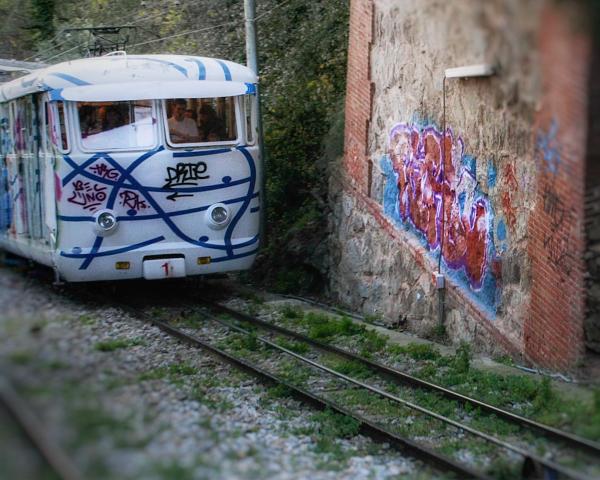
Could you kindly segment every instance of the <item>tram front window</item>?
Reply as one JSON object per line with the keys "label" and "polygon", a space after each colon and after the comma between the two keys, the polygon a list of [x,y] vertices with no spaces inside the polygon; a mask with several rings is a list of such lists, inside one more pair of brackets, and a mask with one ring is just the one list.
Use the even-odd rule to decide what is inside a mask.
{"label": "tram front window", "polygon": [[146,148],[154,146],[156,142],[156,137],[153,117],[152,102],[147,100],[139,100],[137,101],[100,102],[78,102],[77,107],[82,147],[87,150],[98,150],[133,149]]}
{"label": "tram front window", "polygon": [[166,123],[169,143],[174,145],[228,142],[235,141],[238,137],[237,132],[234,97],[220,97],[218,98],[206,98],[202,99],[192,98],[169,99],[165,101],[165,111],[167,115]]}

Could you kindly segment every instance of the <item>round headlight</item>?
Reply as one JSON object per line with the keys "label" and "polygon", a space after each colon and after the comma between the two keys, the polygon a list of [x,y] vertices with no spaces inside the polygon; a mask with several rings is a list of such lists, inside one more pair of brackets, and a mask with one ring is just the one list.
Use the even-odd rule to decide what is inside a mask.
{"label": "round headlight", "polygon": [[211,205],[207,211],[206,218],[208,224],[211,228],[216,229],[222,229],[231,221],[229,208],[223,203],[219,203],[217,204]]}
{"label": "round headlight", "polygon": [[211,219],[217,224],[221,224],[227,221],[228,215],[227,209],[221,206],[216,206],[211,212]]}
{"label": "round headlight", "polygon": [[104,210],[96,213],[95,216],[95,229],[100,235],[104,235],[113,232],[117,228],[118,224],[117,219],[115,215],[112,211],[108,210]]}

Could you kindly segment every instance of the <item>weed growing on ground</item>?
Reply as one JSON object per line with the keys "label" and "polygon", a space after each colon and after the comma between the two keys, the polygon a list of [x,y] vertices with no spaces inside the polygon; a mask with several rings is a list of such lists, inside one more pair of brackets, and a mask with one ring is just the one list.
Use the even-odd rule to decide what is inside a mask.
{"label": "weed growing on ground", "polygon": [[313,372],[310,368],[303,365],[299,365],[298,362],[292,360],[284,361],[280,365],[278,373],[283,379],[291,384],[296,385],[303,385],[309,379]]}
{"label": "weed growing on ground", "polygon": [[32,353],[28,351],[22,350],[20,351],[16,351],[9,354],[9,360],[13,363],[17,365],[26,365],[32,362],[34,358]]}
{"label": "weed growing on ground", "polygon": [[158,477],[167,480],[175,479],[180,480],[193,480],[195,477],[195,467],[191,467],[185,466],[175,461],[167,463],[156,464],[153,468],[153,473],[158,475]]}
{"label": "weed growing on ground", "polygon": [[191,398],[213,410],[220,412],[231,410],[234,406],[234,404],[217,393],[213,392],[210,392],[210,389],[201,384],[196,384],[192,389],[191,394]]}
{"label": "weed growing on ground", "polygon": [[73,408],[70,413],[69,418],[77,432],[77,438],[73,440],[78,443],[92,443],[103,437],[108,433],[112,435],[118,434],[119,435],[130,431],[132,428],[128,421],[116,418],[99,406],[84,405]]}
{"label": "weed growing on ground", "polygon": [[181,326],[192,328],[196,328],[203,324],[206,318],[201,312],[193,312],[188,314],[184,314],[175,319],[174,323]]}
{"label": "weed growing on ground", "polygon": [[138,376],[138,381],[158,380],[167,378],[173,382],[178,382],[182,376],[189,376],[198,374],[198,369],[186,363],[176,363],[178,364],[173,364],[163,367],[159,367],[145,371]]}
{"label": "weed growing on ground", "polygon": [[311,312],[306,314],[297,306],[285,305],[281,311],[284,320],[291,321],[307,330],[307,335],[311,338],[325,342],[329,342],[333,341],[335,337],[354,337],[357,341],[359,350],[361,355],[370,358],[373,353],[381,351],[387,345],[387,337],[376,332],[359,323],[353,321],[349,318],[345,316],[340,317],[331,316],[323,313]]}
{"label": "weed growing on ground", "polygon": [[[387,337],[345,317],[340,318],[312,312],[306,314],[297,306],[286,305],[281,311],[283,320],[305,329],[311,338],[326,342],[333,342],[336,338],[351,337],[355,340],[360,355],[367,358],[372,358],[374,353],[379,352],[387,354],[398,362],[408,358],[419,363],[414,368],[414,374],[421,378],[455,390],[483,401],[510,410],[517,409],[518,413],[557,427],[571,429],[576,433],[596,440],[600,439],[600,392],[595,394],[595,401],[584,405],[580,401],[561,398],[553,389],[549,379],[541,380],[525,375],[507,375],[472,368],[472,354],[470,346],[464,343],[459,346],[454,355],[442,355],[436,347],[429,344],[410,344],[402,346],[388,343]],[[501,429],[500,422],[493,418],[489,427],[493,430]],[[442,326],[435,333],[437,338],[446,337]],[[348,364],[341,368],[348,372],[358,373]],[[502,357],[502,363],[512,363],[508,357]]]}
{"label": "weed growing on ground", "polygon": [[332,468],[341,467],[340,463],[344,462],[348,457],[353,455],[353,452],[344,453],[343,449],[338,439],[351,438],[357,435],[360,429],[360,423],[356,420],[345,415],[339,414],[328,408],[325,410],[312,415],[310,424],[295,429],[294,433],[298,435],[310,435],[314,440],[314,452],[321,454],[329,454],[330,458],[320,468]]}
{"label": "weed growing on ground", "polygon": [[493,358],[493,360],[497,363],[503,364],[509,366],[514,366],[514,362],[511,356],[507,355],[501,355]]}
{"label": "weed growing on ground", "polygon": [[145,345],[145,342],[141,339],[137,338],[131,339],[117,338],[119,339],[113,339],[96,343],[94,346],[95,350],[103,352],[111,352],[120,349],[130,348],[131,347],[141,345]]}
{"label": "weed growing on ground", "polygon": [[281,311],[282,314],[284,318],[291,319],[300,319],[304,317],[304,312],[299,306],[295,305],[285,305]]}
{"label": "weed growing on ground", "polygon": [[255,332],[251,332],[249,335],[241,334],[232,334],[218,343],[218,347],[228,348],[240,353],[256,352],[256,351],[260,350],[261,344]]}
{"label": "weed growing on ground", "polygon": [[382,314],[378,313],[372,313],[374,314],[369,314],[365,315],[364,320],[366,323],[373,324],[378,324],[384,323],[384,318]]}
{"label": "weed growing on ground", "polygon": [[289,397],[292,393],[292,390],[286,386],[282,384],[278,384],[269,388],[267,392],[267,396],[272,399],[277,399]]}
{"label": "weed growing on ground", "polygon": [[424,337],[440,343],[445,343],[448,341],[448,337],[446,329],[444,325],[436,324]]}
{"label": "weed growing on ground", "polygon": [[83,314],[78,317],[78,322],[82,324],[83,325],[94,325],[97,321],[95,317],[91,315],[87,314]]}
{"label": "weed growing on ground", "polygon": [[309,352],[310,348],[307,344],[293,341],[289,341],[284,338],[279,338],[276,343],[280,346],[287,349],[299,354],[305,354]]}
{"label": "weed growing on ground", "polygon": [[338,360],[333,362],[329,365],[332,369],[342,374],[358,379],[366,379],[373,376],[373,371],[367,367],[362,363],[354,360]]}
{"label": "weed growing on ground", "polygon": [[259,295],[254,292],[243,292],[239,295],[246,300],[256,305],[262,305],[265,303],[263,298]]}

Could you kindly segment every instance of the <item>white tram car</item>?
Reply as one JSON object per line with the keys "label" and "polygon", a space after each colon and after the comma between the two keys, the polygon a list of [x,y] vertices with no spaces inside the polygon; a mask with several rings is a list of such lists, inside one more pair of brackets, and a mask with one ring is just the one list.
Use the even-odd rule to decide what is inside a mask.
{"label": "white tram car", "polygon": [[54,268],[57,275],[69,282],[141,278],[155,279],[248,269],[252,266],[259,244],[261,166],[257,127],[257,77],[250,69],[232,62],[211,58],[171,55],[128,55],[120,53],[98,58],[82,59],[46,67],[0,86],[0,248]]}

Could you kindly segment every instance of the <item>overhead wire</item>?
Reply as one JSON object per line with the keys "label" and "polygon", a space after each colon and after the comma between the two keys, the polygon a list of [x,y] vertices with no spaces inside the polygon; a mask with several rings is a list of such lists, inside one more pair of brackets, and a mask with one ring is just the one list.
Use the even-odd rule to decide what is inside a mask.
{"label": "overhead wire", "polygon": [[131,45],[130,48],[149,44],[167,40],[183,36],[215,29],[234,24],[239,23],[236,21],[226,22],[221,24],[203,28],[199,29],[191,30],[184,32],[146,41]]}
{"label": "overhead wire", "polygon": [[292,0],[284,0],[284,1],[267,11],[260,14],[255,17],[255,21],[257,21],[266,16],[270,14],[275,10],[285,5],[291,1]]}
{"label": "overhead wire", "polygon": [[[203,28],[199,29],[190,30],[183,32],[138,43],[130,46],[130,48],[153,43],[192,34],[210,30],[238,23],[238,21],[230,21],[221,24]],[[255,22],[262,18],[271,14],[275,10],[291,2],[291,0],[284,0],[284,1],[267,11],[255,17]]]}
{"label": "overhead wire", "polygon": [[[169,7],[168,5],[165,5],[160,12],[151,14],[141,18],[134,20],[133,19],[137,13],[130,16],[125,20],[125,23],[129,23],[132,25],[136,25],[139,23],[145,22],[160,16],[164,14]],[[66,50],[48,58],[42,59],[42,61],[47,62],[53,59],[63,55],[72,51],[76,48],[85,46],[88,42],[82,42],[74,47]],[[26,60],[33,58],[37,56],[41,56],[70,42],[72,40],[68,39],[53,47],[51,47],[45,50],[25,59]],[[139,28],[145,31],[150,32],[147,29],[140,27]],[[54,37],[56,38],[59,34]]]}
{"label": "overhead wire", "polygon": [[[220,24],[191,30],[140,42],[131,45],[127,48],[132,48],[147,45],[197,33],[204,32],[239,23],[236,19],[231,21],[225,22]],[[292,0],[284,0],[284,1],[275,6],[267,11],[260,14],[255,17],[255,22],[269,15],[274,11],[285,5],[289,4]],[[65,51],[52,56],[44,60],[47,62],[71,52],[77,48],[84,46],[87,43],[82,43]],[[155,14],[139,19],[135,23],[147,21],[163,14],[164,12]]]}

